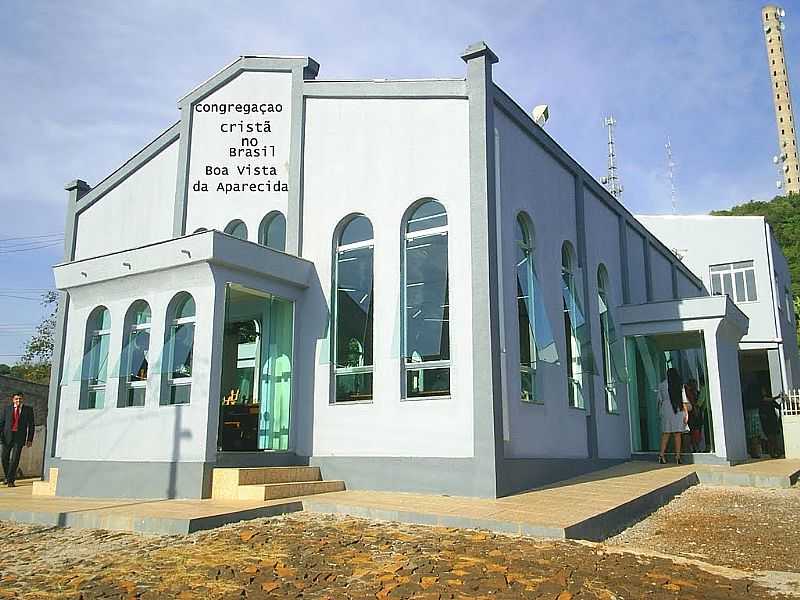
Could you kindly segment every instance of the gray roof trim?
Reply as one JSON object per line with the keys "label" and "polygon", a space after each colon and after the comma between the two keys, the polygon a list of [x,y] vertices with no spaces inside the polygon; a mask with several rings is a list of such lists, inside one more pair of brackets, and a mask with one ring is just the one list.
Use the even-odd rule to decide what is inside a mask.
{"label": "gray roof trim", "polygon": [[[613,196],[587,171],[558,144],[545,130],[534,122],[531,116],[527,114],[523,108],[501,88],[495,84],[494,105],[522,129],[560,164],[576,177],[580,177],[587,188],[604,202],[615,214],[624,216],[628,226],[650,240],[651,244],[665,256],[675,257],[670,250],[653,234],[623,205]],[[699,287],[703,285],[701,280],[676,258],[672,261],[693,282]]]}
{"label": "gray roof trim", "polygon": [[176,122],[162,133],[155,139],[129,159],[78,200],[75,209],[77,215],[89,207],[117,186],[179,138],[180,122]]}
{"label": "gray roof trim", "polygon": [[302,67],[306,78],[316,77],[320,64],[310,57],[262,57],[242,56],[237,59],[219,71],[207,80],[192,90],[178,101],[178,106],[192,105],[215,91],[245,71],[291,72],[296,67]]}
{"label": "gray roof trim", "polygon": [[304,97],[309,98],[423,98],[427,99],[438,98],[467,98],[466,81],[462,79],[458,80],[417,80],[339,81],[335,82],[323,81],[304,81]]}

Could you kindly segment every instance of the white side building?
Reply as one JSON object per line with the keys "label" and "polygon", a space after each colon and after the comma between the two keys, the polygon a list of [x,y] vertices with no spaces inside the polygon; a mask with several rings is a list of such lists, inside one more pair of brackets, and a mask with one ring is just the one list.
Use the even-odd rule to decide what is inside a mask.
{"label": "white side building", "polygon": [[698,276],[712,295],[728,295],[749,319],[749,330],[739,343],[742,386],[767,386],[775,394],[800,388],[800,367],[791,277],[786,259],[769,225],[761,216],[668,215],[650,216],[638,215],[638,219],[681,257],[682,262]]}

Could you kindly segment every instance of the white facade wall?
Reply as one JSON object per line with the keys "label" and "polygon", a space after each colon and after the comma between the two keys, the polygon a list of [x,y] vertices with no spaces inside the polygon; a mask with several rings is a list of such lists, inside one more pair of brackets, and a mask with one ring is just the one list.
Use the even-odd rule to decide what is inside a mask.
{"label": "white facade wall", "polygon": [[[459,99],[307,99],[305,124],[303,200],[303,257],[315,263],[323,296],[306,300],[306,311],[329,313],[331,300],[333,237],[337,225],[348,215],[361,212],[372,221],[374,236],[374,402],[363,404],[331,404],[332,375],[330,361],[330,343],[322,338],[316,342],[314,384],[314,456],[391,456],[472,457],[473,452],[472,360],[468,126],[467,101]],[[416,200],[433,197],[447,208],[449,229],[451,395],[450,399],[408,400],[401,399],[400,318],[400,268],[404,214]]]}
{"label": "white facade wall", "polygon": [[179,144],[176,140],[168,146],[93,204],[78,215],[76,235],[76,260],[110,253],[168,239],[172,236],[175,189]]}
{"label": "white facade wall", "polygon": [[[214,308],[214,285],[207,265],[195,264],[170,273],[169,277],[157,272],[112,280],[72,289],[66,340],[65,363],[62,380],[56,455],[67,460],[107,461],[200,462],[215,459],[216,445],[207,446],[207,428],[210,392],[209,381],[213,329],[211,325]],[[186,405],[159,406],[162,354],[165,338],[167,305],[180,290],[193,295],[197,311],[193,363],[191,403]],[[147,301],[152,313],[150,348],[151,357],[145,407],[117,408],[120,364],[124,333],[123,324],[127,310],[138,298]],[[104,408],[79,410],[81,368],[88,316],[101,303],[110,311],[111,331],[107,379]]]}

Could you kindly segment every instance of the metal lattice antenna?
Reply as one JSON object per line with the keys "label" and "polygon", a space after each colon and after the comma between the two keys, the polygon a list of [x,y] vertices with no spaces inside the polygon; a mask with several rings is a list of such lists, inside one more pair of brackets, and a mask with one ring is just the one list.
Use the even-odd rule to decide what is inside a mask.
{"label": "metal lattice antenna", "polygon": [[673,157],[670,138],[668,137],[665,146],[667,154],[667,162],[668,176],[670,184],[670,192],[672,211],[673,214],[677,214],[677,194],[675,182],[675,170],[676,164],[673,159]]}
{"label": "metal lattice antenna", "polygon": [[604,118],[604,125],[608,130],[608,153],[607,176],[602,178],[601,181],[612,195],[618,199],[620,199],[623,191],[623,187],[620,183],[617,172],[614,137],[613,130],[617,122],[612,116]]}

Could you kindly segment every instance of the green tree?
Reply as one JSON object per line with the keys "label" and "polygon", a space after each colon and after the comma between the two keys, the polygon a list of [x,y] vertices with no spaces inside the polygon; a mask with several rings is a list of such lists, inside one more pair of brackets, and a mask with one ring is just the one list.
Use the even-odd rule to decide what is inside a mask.
{"label": "green tree", "polygon": [[57,316],[58,298],[56,291],[49,291],[42,295],[42,305],[48,314],[37,327],[35,332],[27,342],[23,354],[18,362],[10,368],[10,375],[16,377],[37,383],[49,384],[52,360],[53,342]]}

